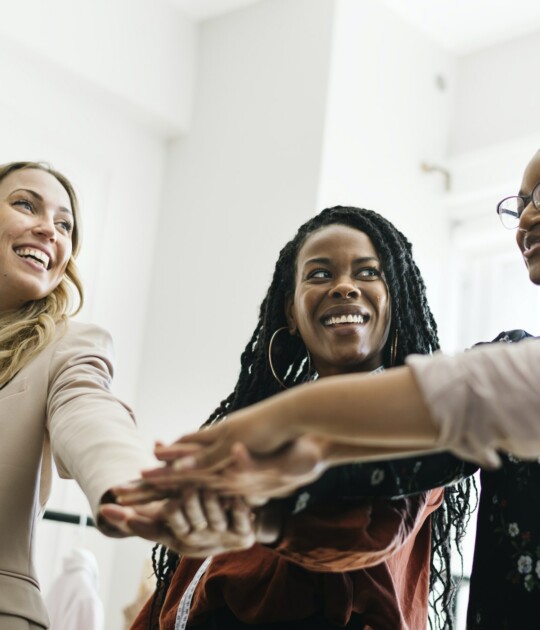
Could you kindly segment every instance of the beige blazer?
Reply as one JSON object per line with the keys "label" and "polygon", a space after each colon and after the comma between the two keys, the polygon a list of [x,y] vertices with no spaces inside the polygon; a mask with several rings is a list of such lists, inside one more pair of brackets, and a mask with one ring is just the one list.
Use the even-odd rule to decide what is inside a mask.
{"label": "beige blazer", "polygon": [[86,494],[95,518],[101,497],[111,486],[138,477],[141,469],[155,463],[149,445],[145,444],[136,429],[131,412],[109,391],[112,375],[112,344],[109,334],[96,326],[72,322],[59,325],[55,340],[0,390],[0,615],[16,615],[48,628],[48,616],[41,597],[32,557],[33,538],[36,522],[42,515],[50,490],[53,457],[62,477],[75,479]]}

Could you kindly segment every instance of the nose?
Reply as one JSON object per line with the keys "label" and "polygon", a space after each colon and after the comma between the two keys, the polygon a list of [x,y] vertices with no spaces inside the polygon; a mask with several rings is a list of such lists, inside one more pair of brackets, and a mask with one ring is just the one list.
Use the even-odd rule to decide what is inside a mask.
{"label": "nose", "polygon": [[336,279],[336,283],[332,286],[331,291],[331,296],[334,298],[355,298],[360,296],[361,292],[357,285],[348,277],[342,277]]}
{"label": "nose", "polygon": [[532,223],[536,222],[540,216],[540,209],[536,207],[535,203],[531,200],[525,208],[521,214],[519,221],[518,227],[518,231],[522,232],[526,232],[531,227]]}
{"label": "nose", "polygon": [[36,222],[33,227],[32,230],[33,233],[38,236],[54,242],[57,238],[57,232],[52,218],[42,217],[42,216],[37,218]]}

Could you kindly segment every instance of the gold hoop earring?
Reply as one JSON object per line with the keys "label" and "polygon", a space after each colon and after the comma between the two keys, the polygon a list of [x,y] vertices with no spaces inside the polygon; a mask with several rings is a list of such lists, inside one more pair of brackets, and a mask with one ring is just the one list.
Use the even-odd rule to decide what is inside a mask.
{"label": "gold hoop earring", "polygon": [[396,364],[398,345],[399,336],[398,329],[395,329],[392,341],[391,350],[391,365],[393,368]]}
{"label": "gold hoop earring", "polygon": [[[270,339],[268,350],[268,356],[269,364],[272,374],[275,379],[284,390],[288,388],[279,377],[276,372],[273,362],[272,357],[272,352],[273,344],[277,334],[285,330],[290,331],[286,325],[275,330]],[[308,364],[308,376],[311,371],[311,358],[309,352],[306,347],[306,352]]]}

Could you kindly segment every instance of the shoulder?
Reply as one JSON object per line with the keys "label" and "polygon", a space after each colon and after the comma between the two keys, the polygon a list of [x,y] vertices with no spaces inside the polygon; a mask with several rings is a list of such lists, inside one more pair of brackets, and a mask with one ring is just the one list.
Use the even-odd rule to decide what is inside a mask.
{"label": "shoulder", "polygon": [[55,341],[58,348],[63,348],[67,346],[91,347],[100,348],[107,351],[107,353],[112,352],[112,348],[113,344],[111,335],[107,330],[97,325],[73,320],[58,323]]}
{"label": "shoulder", "polygon": [[51,374],[58,373],[68,367],[91,365],[112,375],[114,362],[114,355],[113,342],[110,333],[101,326],[70,320],[58,324],[55,338],[50,346],[49,357]]}
{"label": "shoulder", "polygon": [[480,342],[474,345],[476,346],[498,342],[509,343],[513,343],[521,341],[528,338],[532,338],[534,336],[522,329],[511,329],[513,330],[503,331],[496,336],[492,341],[484,342]]}

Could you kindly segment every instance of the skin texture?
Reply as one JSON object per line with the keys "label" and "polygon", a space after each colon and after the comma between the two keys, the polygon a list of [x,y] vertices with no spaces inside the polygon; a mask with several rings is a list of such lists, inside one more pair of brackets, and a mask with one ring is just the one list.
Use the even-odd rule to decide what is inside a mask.
{"label": "skin texture", "polygon": [[[53,175],[37,169],[23,169],[11,173],[0,182],[0,267],[2,271],[0,278],[0,311],[15,310],[27,302],[45,297],[57,287],[63,276],[72,251],[71,237],[73,222],[73,218],[69,196],[65,189]],[[35,260],[18,256],[14,251],[23,246],[38,249],[46,254],[50,261],[47,268]]]}
{"label": "skin texture", "polygon": [[[519,226],[516,235],[516,240],[523,257],[529,273],[530,280],[536,285],[540,285],[540,212],[531,201],[524,210],[520,218]],[[525,170],[519,194],[530,195],[533,189],[540,181],[540,150],[532,159]]]}

